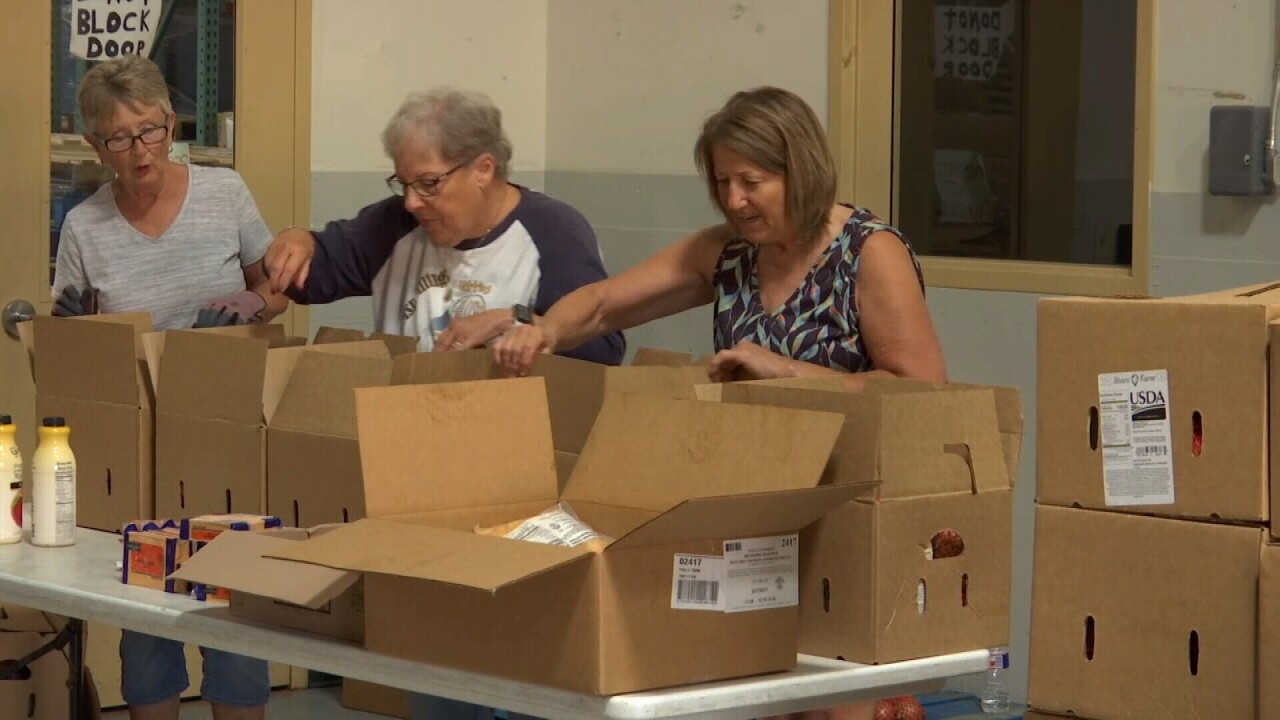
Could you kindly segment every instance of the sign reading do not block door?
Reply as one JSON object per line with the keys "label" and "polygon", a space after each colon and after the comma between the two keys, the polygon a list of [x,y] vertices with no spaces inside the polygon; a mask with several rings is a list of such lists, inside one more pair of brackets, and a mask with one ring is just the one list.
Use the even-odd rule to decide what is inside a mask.
{"label": "sign reading do not block door", "polygon": [[70,51],[73,56],[86,60],[101,61],[129,55],[145,55],[153,44],[162,9],[162,0],[73,0],[70,18]]}

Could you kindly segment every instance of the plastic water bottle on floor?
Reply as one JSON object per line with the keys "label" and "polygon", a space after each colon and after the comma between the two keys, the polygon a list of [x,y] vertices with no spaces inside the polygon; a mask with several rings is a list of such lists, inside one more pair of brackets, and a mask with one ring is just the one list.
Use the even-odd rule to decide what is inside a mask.
{"label": "plastic water bottle on floor", "polygon": [[985,682],[981,697],[981,708],[984,713],[990,714],[1007,712],[1009,708],[1009,692],[1006,684],[1005,673],[1008,668],[1008,653],[1007,648],[999,647],[990,650],[988,669],[985,676]]}

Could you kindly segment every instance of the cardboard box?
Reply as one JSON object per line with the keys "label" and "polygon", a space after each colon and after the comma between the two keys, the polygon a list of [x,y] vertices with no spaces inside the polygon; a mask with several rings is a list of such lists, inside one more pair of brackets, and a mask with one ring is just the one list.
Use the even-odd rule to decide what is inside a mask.
{"label": "cardboard box", "polygon": [[[696,399],[696,388],[708,382],[705,367],[663,365],[614,367],[552,355],[538,356],[530,375],[545,379],[558,474],[561,487],[566,483],[599,411],[606,392],[625,392],[691,399]],[[395,357],[391,384],[422,384],[499,379],[505,377],[487,349],[456,352],[417,353]]]}
{"label": "cardboard box", "polygon": [[1280,687],[1273,681],[1280,673],[1280,545],[1267,544],[1262,547],[1260,565],[1259,596],[1258,662],[1259,692],[1258,699],[1259,720],[1280,720]]}
{"label": "cardboard box", "polygon": [[1031,627],[1029,703],[1039,709],[1080,716],[1137,720],[1151,718],[1187,719],[1256,717],[1259,554],[1264,533],[1263,529],[1040,505],[1037,509]]}
{"label": "cardboard box", "polygon": [[326,326],[319,327],[312,342],[312,346],[328,344],[360,342],[370,340],[375,340],[384,343],[392,357],[416,352],[417,341],[415,337],[376,332],[366,335],[359,330]]}
{"label": "cardboard box", "polygon": [[[231,615],[272,625],[278,625],[360,643],[363,639],[364,621],[363,590],[355,574],[318,566],[290,562],[269,557],[310,536],[313,530],[288,528],[280,532],[225,532],[204,547],[172,576],[176,580],[230,589]],[[313,531],[320,534],[335,526],[324,526]]]}
{"label": "cardboard box", "polygon": [[[540,377],[512,380],[356,390],[356,405],[369,518],[295,545],[279,557],[365,574],[366,647],[375,652],[583,692],[612,694],[781,670],[795,666],[798,607],[786,605],[745,612],[673,609],[679,555],[723,556],[728,541],[791,535],[864,487],[815,487],[844,419],[834,414],[714,404],[624,393],[609,394],[562,496],[557,493],[546,384]],[[601,553],[477,535],[471,529],[537,514],[561,499],[568,500],[585,523],[617,540]],[[782,561],[775,575],[784,592],[796,586]],[[429,434],[421,432],[421,418],[439,418]],[[773,588],[773,568],[763,582]]]}
{"label": "cardboard box", "polygon": [[670,367],[705,366],[709,358],[695,358],[692,353],[670,351],[652,348],[643,347],[637,349],[633,357],[631,365],[636,366],[665,366]]}
{"label": "cardboard box", "polygon": [[[1280,285],[1267,285],[1196,296],[1155,299],[1056,298],[1040,300],[1038,312],[1038,388],[1037,501],[1058,506],[1125,510],[1176,517],[1264,522],[1270,518],[1268,451],[1268,323],[1280,316]],[[1105,473],[1103,446],[1110,444],[1110,470]],[[1101,403],[1100,383],[1107,383],[1108,402]],[[1167,431],[1162,431],[1162,418],[1167,418]]]}
{"label": "cardboard box", "polygon": [[153,427],[153,396],[141,336],[151,330],[149,314],[139,313],[101,315],[82,318],[58,318],[38,315],[32,322],[18,325],[31,360],[37,395],[36,404],[37,417],[64,416],[72,433],[70,441],[77,460],[77,525],[117,533],[126,521],[154,516]]}
{"label": "cardboard box", "polygon": [[341,698],[342,707],[349,709],[410,720],[409,695],[407,691],[397,688],[362,681],[344,677]]}
{"label": "cardboard box", "polygon": [[801,652],[863,663],[883,663],[1008,644],[1012,531],[1012,479],[1005,460],[1021,443],[1021,414],[1014,390],[1012,402],[1005,402],[1004,437],[993,389],[938,389],[907,383],[873,383],[860,392],[742,383],[724,385],[722,402],[760,404],[843,413],[847,419],[824,476],[824,483],[877,483],[874,491],[834,510],[802,533]]}
{"label": "cardboard box", "polygon": [[[156,514],[163,517],[186,517],[205,514],[232,513],[263,514],[266,510],[266,426],[276,410],[293,365],[303,348],[292,346],[280,328],[274,336],[260,337],[199,331],[171,331],[164,334],[162,347],[151,365],[158,365],[156,416]],[[258,326],[264,332],[274,326]]]}
{"label": "cardboard box", "polygon": [[357,520],[365,516],[354,407],[353,388],[385,386],[391,381],[392,361],[387,346],[378,340],[317,345],[299,353],[267,430],[267,512],[283,518],[287,524],[298,527]]}
{"label": "cardboard box", "polygon": [[[0,717],[39,720],[64,720],[69,717],[70,707],[68,688],[69,668],[66,656],[59,652],[50,652],[29,665],[30,674],[19,678],[0,682]],[[28,608],[6,604],[0,607],[0,660],[16,660],[34,651],[52,639],[66,624],[65,619]]]}

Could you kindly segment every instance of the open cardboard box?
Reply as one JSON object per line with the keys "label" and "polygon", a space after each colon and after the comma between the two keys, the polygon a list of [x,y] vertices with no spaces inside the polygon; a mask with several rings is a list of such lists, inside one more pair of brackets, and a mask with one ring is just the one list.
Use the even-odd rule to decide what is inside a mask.
{"label": "open cardboard box", "polygon": [[[1280,283],[1193,296],[1153,299],[1054,298],[1041,300],[1038,307],[1038,372],[1037,501],[1058,506],[1125,510],[1177,517],[1265,522],[1270,518],[1268,444],[1268,324],[1280,316]],[[1108,402],[1102,403],[1100,383],[1121,382],[1107,392]],[[1168,423],[1162,438],[1157,425],[1162,418]]]}
{"label": "open cardboard box", "polygon": [[[936,388],[926,383],[874,382],[858,393],[816,384],[731,383],[723,386],[723,401],[844,413],[846,421],[824,475],[825,484],[870,483],[875,489],[833,511],[802,534],[801,652],[865,663],[883,663],[1008,644],[1012,533],[1012,477],[1006,462],[1016,462],[1021,440],[1021,411],[1013,388]],[[996,396],[1004,397],[998,411]]]}
{"label": "open cardboard box", "polygon": [[[29,665],[29,676],[0,681],[0,717],[29,720],[67,720],[70,710],[68,686],[70,669],[66,655],[54,650]],[[66,619],[29,608],[6,604],[0,607],[0,661],[18,660],[51,640],[66,624]],[[80,718],[97,717],[96,709],[86,708]]]}
{"label": "open cardboard box", "polygon": [[[583,692],[613,694],[788,669],[795,664],[798,609],[787,600],[797,581],[793,533],[867,487],[854,485],[815,487],[844,420],[835,414],[716,404],[623,393],[608,395],[563,494],[558,494],[545,380],[527,379],[361,389],[355,393],[368,518],[293,546],[278,557],[364,574],[366,613],[365,645],[375,652]],[[589,526],[617,539],[601,553],[479,535],[472,528],[532,516],[560,500],[567,501]],[[775,550],[757,555],[762,565],[738,578],[703,609],[676,608],[682,556],[720,557],[741,549],[725,543],[769,537]],[[767,596],[779,606],[740,612],[724,612]]]}
{"label": "open cardboard box", "polygon": [[1029,704],[1038,709],[1086,718],[1163,719],[1256,718],[1258,681],[1271,676],[1258,674],[1259,560],[1265,529],[1043,505],[1037,506],[1031,625]]}
{"label": "open cardboard box", "polygon": [[1274,680],[1266,682],[1267,678],[1276,678],[1280,672],[1280,545],[1267,544],[1262,547],[1260,562],[1258,602],[1258,720],[1280,720],[1280,686]]}
{"label": "open cardboard box", "polygon": [[[536,360],[530,376],[544,378],[546,385],[558,476],[562,485],[566,482],[581,452],[607,392],[629,392],[687,399],[695,399],[695,388],[708,382],[705,366],[665,365],[614,367],[552,355],[541,355]],[[392,384],[422,384],[499,379],[505,376],[488,349],[455,352],[414,353],[395,357]]]}
{"label": "open cardboard box", "polygon": [[72,433],[70,440],[77,459],[77,525],[116,532],[129,520],[154,516],[154,478],[153,391],[142,339],[151,329],[149,314],[131,313],[71,318],[40,316],[17,326],[30,359],[37,392],[36,421],[48,416],[64,416]]}
{"label": "open cardboard box", "polygon": [[282,518],[287,526],[304,527],[365,518],[364,497],[356,430],[354,388],[385,386],[391,381],[392,361],[388,348],[380,340],[313,345],[298,354],[267,427],[267,513]]}
{"label": "open cardboard box", "polygon": [[311,345],[360,342],[367,340],[376,340],[382,342],[386,345],[391,357],[416,352],[417,338],[410,336],[400,335],[378,332],[371,333],[367,336],[361,331],[348,328],[339,328],[328,326],[318,328]]}
{"label": "open cardboard box", "polygon": [[357,575],[316,565],[306,565],[278,559],[270,556],[288,549],[292,544],[334,529],[332,524],[311,529],[289,528],[252,532],[227,532],[221,534],[189,559],[171,578],[231,589],[230,614],[265,624],[282,626],[360,643],[364,640],[364,612],[363,591]]}

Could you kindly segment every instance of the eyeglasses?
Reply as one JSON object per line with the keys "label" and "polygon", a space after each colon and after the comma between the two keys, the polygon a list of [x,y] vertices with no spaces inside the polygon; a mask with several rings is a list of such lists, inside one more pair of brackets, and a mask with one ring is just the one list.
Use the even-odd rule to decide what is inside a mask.
{"label": "eyeglasses", "polygon": [[170,125],[167,119],[164,125],[146,128],[136,135],[114,135],[101,141],[108,151],[119,153],[126,152],[132,148],[135,142],[140,140],[144,145],[152,146],[163,142],[168,135]]}
{"label": "eyeglasses", "polygon": [[427,198],[435,196],[439,191],[442,184],[448,176],[476,159],[477,155],[457,165],[442,173],[431,176],[421,176],[407,183],[401,180],[394,174],[386,178],[386,184],[395,195],[403,197],[408,189],[412,189],[420,198]]}

